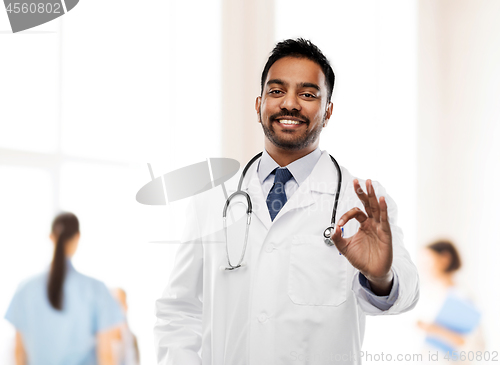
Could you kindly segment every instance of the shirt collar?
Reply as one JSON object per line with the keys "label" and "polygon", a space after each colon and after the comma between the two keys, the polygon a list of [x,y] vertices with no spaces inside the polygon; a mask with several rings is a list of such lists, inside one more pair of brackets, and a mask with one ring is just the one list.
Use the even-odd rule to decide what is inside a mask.
{"label": "shirt collar", "polygon": [[[299,159],[294,161],[286,166],[299,186],[305,181],[310,174],[321,157],[321,152],[319,147],[312,152],[305,156]],[[275,169],[280,167],[267,152],[264,148],[264,150],[258,168],[258,175],[261,185],[264,181]]]}
{"label": "shirt collar", "polygon": [[65,259],[66,265],[68,272],[71,271],[75,271],[74,267],[71,261],[72,260],[66,257]]}

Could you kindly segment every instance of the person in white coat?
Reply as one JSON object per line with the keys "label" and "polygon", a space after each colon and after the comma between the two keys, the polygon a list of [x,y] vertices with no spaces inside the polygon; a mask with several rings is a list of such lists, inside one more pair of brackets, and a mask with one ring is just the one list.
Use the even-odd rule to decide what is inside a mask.
{"label": "person in white coat", "polygon": [[[158,363],[165,365],[243,365],[326,364],[330,363],[359,364],[366,315],[397,314],[413,308],[418,300],[418,277],[416,269],[403,245],[401,229],[396,225],[397,207],[379,183],[355,179],[345,168],[341,168],[342,181],[337,212],[337,224],[331,238],[335,246],[326,245],[322,233],[330,224],[339,175],[327,151],[319,151],[319,136],[331,116],[334,75],[328,60],[312,42],[298,38],[277,43],[262,73],[262,91],[256,102],[256,112],[265,134],[265,150],[260,158],[249,166],[241,187],[251,198],[253,209],[246,248],[244,239],[247,220],[235,218],[228,229],[227,240],[222,229],[222,212],[226,199],[219,189],[195,196],[189,210],[185,239],[179,249],[169,283],[156,305],[155,341]],[[229,260],[236,264],[244,251],[243,265],[236,270],[225,270]]]}

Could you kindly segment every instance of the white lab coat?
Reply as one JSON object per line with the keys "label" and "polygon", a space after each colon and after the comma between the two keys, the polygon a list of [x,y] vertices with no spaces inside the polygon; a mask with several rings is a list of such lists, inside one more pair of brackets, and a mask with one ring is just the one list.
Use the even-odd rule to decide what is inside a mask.
{"label": "white lab coat", "polygon": [[[222,270],[227,266],[226,246],[221,229],[222,211],[225,200],[221,188],[197,196],[190,211],[186,241],[180,247],[169,283],[162,296],[157,302],[157,322],[155,328],[155,341],[159,363],[163,365],[270,365],[303,364],[312,365],[339,362],[345,364],[358,364],[365,326],[365,315],[398,314],[413,308],[418,300],[418,278],[416,269],[403,245],[403,235],[396,223],[397,207],[380,184],[373,182],[377,196],[386,196],[393,240],[393,269],[399,279],[399,295],[393,306],[385,312],[371,305],[358,279],[358,272],[336,248],[327,246],[322,237],[324,229],[330,225],[334,196],[337,185],[337,172],[327,152],[323,151],[322,155],[311,174],[290,198],[272,223],[257,174],[257,161],[248,171],[242,187],[252,198],[253,212],[245,258],[243,267],[233,271]],[[353,189],[353,176],[342,167],[342,184],[337,216],[337,220],[352,207],[364,209]],[[229,227],[229,252],[233,266],[238,261],[243,245],[246,220],[242,219]],[[344,237],[354,235],[360,225],[354,219],[345,225]],[[239,175],[233,179],[234,187],[229,193],[235,189]]]}

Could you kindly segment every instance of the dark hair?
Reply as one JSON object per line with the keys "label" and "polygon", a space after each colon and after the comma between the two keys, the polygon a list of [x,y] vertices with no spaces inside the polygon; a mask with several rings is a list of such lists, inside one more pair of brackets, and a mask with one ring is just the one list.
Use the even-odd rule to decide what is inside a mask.
{"label": "dark hair", "polygon": [[440,240],[428,245],[427,248],[439,254],[439,255],[448,254],[450,258],[450,261],[448,266],[444,271],[448,273],[456,271],[460,269],[461,265],[461,261],[460,256],[452,241]]}
{"label": "dark hair", "polygon": [[79,233],[79,222],[76,216],[72,213],[62,213],[56,216],[52,224],[52,234],[56,239],[55,249],[50,271],[47,289],[48,291],[48,298],[53,308],[57,310],[62,310],[63,286],[66,274],[66,270],[65,247],[67,242],[74,237],[75,234]]}
{"label": "dark hair", "polygon": [[321,68],[325,76],[327,91],[327,101],[330,102],[335,80],[335,75],[331,66],[328,60],[317,46],[310,41],[302,38],[294,39],[288,39],[278,43],[272,51],[263,70],[261,78],[261,96],[264,89],[264,84],[268,74],[269,70],[274,63],[280,59],[286,57],[306,58],[318,64]]}

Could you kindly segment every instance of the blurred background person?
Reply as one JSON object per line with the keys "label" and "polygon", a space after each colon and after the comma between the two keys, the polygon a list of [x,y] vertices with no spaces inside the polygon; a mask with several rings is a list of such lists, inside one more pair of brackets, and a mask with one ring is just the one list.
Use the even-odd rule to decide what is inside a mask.
{"label": "blurred background person", "polygon": [[140,365],[140,357],[137,339],[130,329],[127,318],[128,307],[127,300],[127,293],[121,288],[116,288],[111,292],[120,305],[124,316],[124,321],[116,331],[113,343],[113,352],[115,355],[116,363],[119,365]]}
{"label": "blurred background person", "polygon": [[20,284],[8,308],[5,317],[16,328],[15,353],[16,364],[64,365],[81,364],[115,365],[111,347],[112,336],[118,325],[123,322],[123,316],[119,307],[104,283],[93,278],[83,275],[76,271],[71,262],[71,258],[77,250],[80,237],[79,222],[73,213],[61,213],[54,219],[50,236],[54,244],[54,252],[50,269]]}
{"label": "blurred background person", "polygon": [[[428,353],[436,354],[432,360],[447,362],[451,360],[459,360],[461,364],[475,363],[475,361],[467,362],[468,351],[477,351],[484,350],[484,343],[479,325],[481,314],[471,301],[472,295],[457,279],[458,272],[462,266],[462,261],[458,250],[451,241],[440,240],[425,246],[423,254],[423,265],[422,280],[424,288],[422,295],[422,318],[416,324],[425,334],[424,358],[429,360]],[[475,355],[471,360],[477,360]]]}

